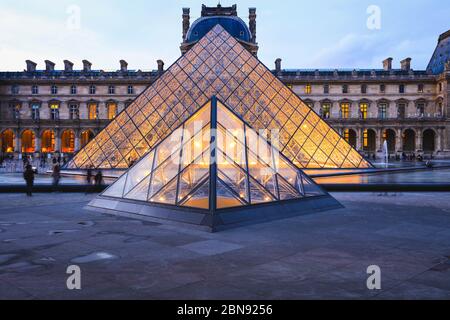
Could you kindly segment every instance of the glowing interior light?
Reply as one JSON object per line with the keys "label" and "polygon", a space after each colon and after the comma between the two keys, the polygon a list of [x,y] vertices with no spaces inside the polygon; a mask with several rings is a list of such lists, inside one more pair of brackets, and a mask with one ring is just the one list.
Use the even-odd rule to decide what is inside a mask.
{"label": "glowing interior light", "polygon": [[230,143],[229,147],[232,148],[233,148],[237,145],[233,142],[231,143]]}
{"label": "glowing interior light", "polygon": [[163,197],[160,197],[159,199],[160,201],[164,201],[167,200]]}

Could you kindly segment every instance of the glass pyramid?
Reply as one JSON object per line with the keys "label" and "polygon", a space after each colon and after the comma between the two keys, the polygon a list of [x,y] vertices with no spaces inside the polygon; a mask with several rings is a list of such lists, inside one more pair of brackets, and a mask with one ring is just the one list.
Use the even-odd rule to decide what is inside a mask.
{"label": "glass pyramid", "polygon": [[72,169],[81,169],[91,167],[106,169],[127,169],[131,163],[139,159],[191,116],[213,96],[223,101],[238,115],[256,130],[279,130],[280,149],[298,168],[367,168],[372,166],[336,132],[276,77],[255,57],[218,24],[191,49],[177,61],[156,81],[72,159],[65,168]]}
{"label": "glass pyramid", "polygon": [[102,194],[102,197],[115,198],[213,211],[225,209],[326,195],[319,187],[267,141],[215,97],[198,111],[152,150]]}

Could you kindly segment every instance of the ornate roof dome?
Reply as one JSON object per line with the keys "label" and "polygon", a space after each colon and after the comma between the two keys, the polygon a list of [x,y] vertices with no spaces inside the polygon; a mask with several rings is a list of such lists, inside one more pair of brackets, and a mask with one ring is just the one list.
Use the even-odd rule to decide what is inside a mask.
{"label": "ornate roof dome", "polygon": [[192,25],[187,34],[186,41],[187,43],[195,42],[199,40],[203,37],[215,26],[219,24],[231,35],[235,38],[242,41],[247,42],[251,42],[251,34],[249,29],[246,24],[241,18],[234,16],[215,16],[211,17],[202,17],[195,21]]}

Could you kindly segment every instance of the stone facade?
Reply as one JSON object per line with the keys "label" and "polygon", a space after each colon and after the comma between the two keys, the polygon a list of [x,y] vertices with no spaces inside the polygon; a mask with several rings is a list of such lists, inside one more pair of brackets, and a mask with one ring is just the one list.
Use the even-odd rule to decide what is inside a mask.
{"label": "stone facade", "polygon": [[[450,32],[440,35],[438,46],[427,70],[412,70],[410,57],[400,62],[399,68],[393,68],[391,58],[386,59],[379,70],[283,70],[281,59],[277,59],[273,73],[278,77],[343,135],[357,150],[369,156],[383,156],[383,141],[387,141],[390,156],[406,154],[422,154],[444,157],[450,156],[450,64],[447,58],[443,60],[442,52],[448,52]],[[37,64],[28,60],[24,72],[0,72],[0,151],[2,155],[43,154],[62,153],[71,154],[77,151],[102,129],[164,71],[164,63],[159,59],[157,70],[149,72],[127,70],[127,62],[120,60],[120,70],[114,72],[94,71],[89,61],[83,60],[83,70],[73,70],[73,62],[64,60],[65,70],[56,70],[53,62],[45,60],[45,70],[37,70]],[[242,41],[239,34],[236,38],[256,55],[258,47],[256,41],[256,9],[250,8],[249,13],[249,42]],[[215,12],[218,17],[229,16],[236,19],[236,6],[228,8],[221,7],[213,8],[203,7],[201,22]],[[190,29],[190,9],[184,8],[183,13],[183,37],[182,52],[194,44],[186,39]],[[241,20],[234,20],[233,30],[243,26]]]}

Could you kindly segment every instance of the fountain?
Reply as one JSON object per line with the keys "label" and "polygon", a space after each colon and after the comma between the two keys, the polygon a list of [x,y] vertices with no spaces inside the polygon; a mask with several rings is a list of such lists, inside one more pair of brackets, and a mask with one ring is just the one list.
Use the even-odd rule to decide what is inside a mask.
{"label": "fountain", "polygon": [[383,146],[384,157],[385,163],[386,168],[388,168],[389,164],[389,155],[388,144],[387,140],[385,140]]}

